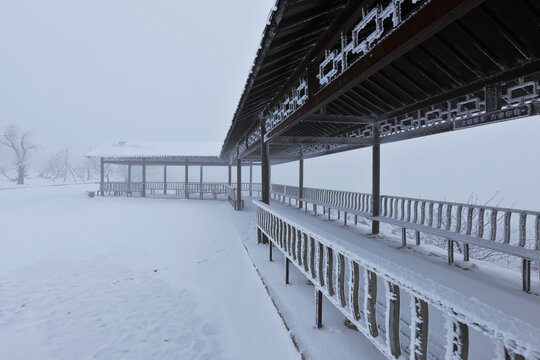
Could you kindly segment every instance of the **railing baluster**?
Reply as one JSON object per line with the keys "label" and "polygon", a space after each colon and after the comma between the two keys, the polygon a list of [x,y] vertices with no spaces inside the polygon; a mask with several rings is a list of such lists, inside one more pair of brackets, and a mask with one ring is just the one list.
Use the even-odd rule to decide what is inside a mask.
{"label": "railing baluster", "polygon": [[434,210],[434,206],[433,202],[430,202],[429,205],[429,217],[428,226],[432,227],[433,226],[433,222],[434,214],[433,215]]}
{"label": "railing baluster", "polygon": [[307,273],[309,270],[308,258],[309,246],[309,242],[308,235],[304,233],[303,234],[303,238],[302,242],[303,250],[303,261],[304,269]]}
{"label": "railing baluster", "polygon": [[334,281],[333,277],[334,271],[334,262],[333,249],[329,247],[327,249],[326,275],[327,283],[327,289],[330,296],[334,296],[335,293],[334,288]]}
{"label": "railing baluster", "polygon": [[366,291],[365,298],[365,310],[366,322],[369,330],[372,337],[378,337],[378,331],[376,317],[377,290],[377,275],[373,272],[366,269],[365,274],[366,283],[365,290]]}
{"label": "railing baluster", "polygon": [[350,295],[350,311],[352,312],[354,319],[358,321],[361,317],[359,302],[359,291],[360,271],[358,263],[352,261],[350,262],[351,278],[350,285],[351,285],[349,293]]}
{"label": "railing baluster", "polygon": [[293,226],[292,231],[292,237],[291,242],[292,242],[291,246],[292,254],[292,258],[295,260],[297,260],[297,248],[296,241],[297,235],[297,231]]}
{"label": "railing baluster", "polygon": [[438,205],[437,220],[437,228],[441,228],[442,224],[442,217],[443,207],[443,203],[439,203]]}
{"label": "railing baluster", "polygon": [[317,261],[318,277],[320,285],[324,287],[325,286],[324,271],[324,267],[325,263],[324,258],[325,255],[324,246],[322,243],[318,243],[318,252]]}
{"label": "railing baluster", "polygon": [[527,214],[525,213],[521,213],[519,219],[519,246],[522,247],[526,247],[526,226]]}
{"label": "railing baluster", "polygon": [[451,344],[447,344],[453,348],[447,350],[452,356],[446,358],[467,360],[469,355],[469,329],[467,325],[462,323],[455,319],[451,319],[452,324],[449,328],[451,340]]}
{"label": "railing baluster", "polygon": [[400,334],[399,330],[400,326],[400,291],[399,286],[389,281],[387,283],[387,310],[386,315],[387,319],[387,342],[391,353],[396,359],[401,355],[400,340],[399,338]]}
{"label": "railing baluster", "polygon": [[412,320],[413,326],[411,327],[412,331],[411,338],[411,353],[414,355],[410,357],[415,360],[427,360],[428,335],[429,333],[429,315],[428,304],[424,300],[414,297]]}
{"label": "railing baluster", "polygon": [[491,213],[490,227],[491,229],[490,236],[490,240],[494,241],[496,240],[497,230],[497,210],[493,209],[492,208]]}
{"label": "railing baluster", "polygon": [[[505,212],[504,221],[504,243],[508,244],[510,243],[511,235],[511,214],[513,214],[509,211],[507,211]],[[521,222],[521,217],[520,220]]]}
{"label": "railing baluster", "polygon": [[477,233],[477,237],[482,238],[483,238],[484,230],[484,217],[485,209],[483,208],[479,208],[478,213],[478,222]]}
{"label": "railing baluster", "polygon": [[337,282],[338,288],[338,293],[340,301],[341,306],[344,307],[346,306],[345,287],[345,259],[343,254],[338,254],[338,280],[337,278],[338,284]]}
{"label": "railing baluster", "polygon": [[310,256],[310,261],[309,265],[311,273],[311,276],[314,280],[316,277],[316,270],[315,261],[316,251],[315,242],[314,238],[310,236],[310,252],[309,250]]}

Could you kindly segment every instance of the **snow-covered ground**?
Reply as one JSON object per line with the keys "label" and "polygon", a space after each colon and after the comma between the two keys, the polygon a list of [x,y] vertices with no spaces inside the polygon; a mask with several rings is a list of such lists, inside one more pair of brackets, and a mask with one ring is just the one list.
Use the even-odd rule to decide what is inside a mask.
{"label": "snow-covered ground", "polygon": [[52,187],[30,187],[0,192],[0,359],[281,359],[294,359],[300,357],[282,320],[276,311],[232,224],[229,204],[221,201],[176,200],[129,198],[86,198],[84,190],[95,189],[95,184]]}
{"label": "snow-covered ground", "polygon": [[[276,248],[273,262],[268,262],[268,246],[256,244],[254,205],[246,198],[246,211],[235,213],[227,202],[156,198],[98,197],[91,199],[83,195],[86,190],[95,190],[96,184],[52,186],[32,184],[0,191],[0,359],[299,359],[302,355],[309,359],[380,359],[384,358],[371,342],[358,332],[345,326],[343,315],[323,298],[323,329],[315,328],[314,286],[291,264],[290,285],[284,284],[284,258]],[[275,203],[284,214],[316,228],[321,228],[366,251],[386,257],[393,262],[429,274],[439,283],[457,289],[526,323],[538,325],[538,296],[523,294],[519,289],[519,278],[493,269],[459,263],[462,270],[447,266],[437,248],[427,246],[406,251],[393,243],[391,232],[377,239],[365,237],[369,230],[367,225],[349,226]],[[497,345],[478,332],[471,330],[471,355],[473,359],[493,359]],[[431,351],[432,358],[442,358],[444,321],[440,314],[434,312],[429,315],[435,331],[429,333],[435,344]]]}

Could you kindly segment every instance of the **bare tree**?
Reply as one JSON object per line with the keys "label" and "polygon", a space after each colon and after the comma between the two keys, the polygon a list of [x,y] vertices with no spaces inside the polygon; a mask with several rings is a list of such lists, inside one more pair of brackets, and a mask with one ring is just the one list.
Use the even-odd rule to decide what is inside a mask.
{"label": "bare tree", "polygon": [[15,124],[11,124],[4,129],[0,137],[0,143],[10,149],[14,156],[14,163],[17,174],[17,178],[11,178],[4,168],[0,169],[1,173],[12,181],[16,181],[19,184],[24,184],[24,179],[27,174],[27,165],[30,152],[38,147],[31,141],[32,131],[21,132]]}
{"label": "bare tree", "polygon": [[69,177],[75,182],[84,180],[84,177],[80,175],[76,169],[72,165],[70,159],[70,150],[68,146],[51,157],[41,175],[42,176],[50,179],[55,182],[58,179],[62,179],[65,183]]}

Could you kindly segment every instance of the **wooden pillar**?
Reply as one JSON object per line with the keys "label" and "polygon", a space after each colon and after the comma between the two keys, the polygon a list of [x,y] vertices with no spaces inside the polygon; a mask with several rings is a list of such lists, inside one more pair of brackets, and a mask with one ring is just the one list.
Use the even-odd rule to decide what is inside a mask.
{"label": "wooden pillar", "polygon": [[188,199],[189,197],[188,188],[188,184],[189,170],[188,163],[186,160],[185,167],[185,198]]}
{"label": "wooden pillar", "polygon": [[141,195],[142,197],[146,197],[146,161],[144,158],[142,161],[142,190]]}
{"label": "wooden pillar", "polygon": [[167,167],[168,166],[164,165],[164,176],[163,174],[164,180],[164,194],[167,194]]}
{"label": "wooden pillar", "polygon": [[241,160],[239,156],[239,147],[237,147],[237,182],[236,180],[237,187],[236,192],[237,190],[236,210],[243,210],[242,205],[242,180],[241,171],[242,167],[241,164]]}
{"label": "wooden pillar", "polygon": [[315,298],[316,304],[316,325],[318,329],[322,328],[322,308],[323,296],[321,291],[317,289],[315,290],[315,294],[316,300]]}
{"label": "wooden pillar", "polygon": [[250,167],[249,186],[249,194],[250,198],[252,196],[253,186],[253,165],[254,164],[250,163]]}
{"label": "wooden pillar", "polygon": [[200,190],[200,199],[203,199],[203,165],[200,165],[200,180],[199,184]]}
{"label": "wooden pillar", "polygon": [[104,162],[103,158],[100,158],[100,192],[101,196],[104,196]]}
{"label": "wooden pillar", "polygon": [[228,185],[232,185],[232,166],[230,163],[228,166]]}
{"label": "wooden pillar", "polygon": [[[299,169],[299,198],[302,199],[303,197],[303,193],[304,173],[304,162],[302,150],[300,150]],[[299,200],[299,208],[303,208],[303,202]],[[307,208],[307,203],[306,205],[306,210]]]}
{"label": "wooden pillar", "polygon": [[[265,120],[261,118],[260,122],[261,130],[261,170],[262,202],[266,204],[270,204],[270,176],[271,178],[270,169],[270,162],[268,144],[264,142],[265,132],[266,134],[265,125]],[[262,234],[262,243],[268,243],[268,239],[266,235]]]}
{"label": "wooden pillar", "polygon": [[131,177],[132,179],[131,172],[131,164],[129,164],[128,167],[128,190],[131,191]]}
{"label": "wooden pillar", "polygon": [[[379,128],[377,124],[373,128],[373,135],[375,143],[372,148],[372,214],[374,217],[380,215],[380,157]],[[379,221],[372,221],[372,234],[379,234]]]}

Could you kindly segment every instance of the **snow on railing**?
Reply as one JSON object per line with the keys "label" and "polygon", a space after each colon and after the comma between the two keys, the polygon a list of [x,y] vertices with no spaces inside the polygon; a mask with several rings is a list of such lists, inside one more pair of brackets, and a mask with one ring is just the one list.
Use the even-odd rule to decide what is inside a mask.
{"label": "snow on railing", "polygon": [[[425,359],[434,357],[428,346],[444,350],[447,359],[467,359],[469,351],[469,327],[479,331],[497,344],[502,358],[524,359],[523,354],[530,358],[540,358],[540,347],[537,340],[538,329],[470,297],[460,293],[393,262],[374,254],[363,251],[313,226],[300,224],[259,201],[255,201],[258,229],[270,239],[270,255],[273,243],[286,256],[287,268],[290,261],[314,284],[317,294],[317,326],[321,326],[321,294],[325,295],[332,304],[339,310],[388,358],[398,358]],[[430,333],[428,339],[429,319],[429,312],[442,312],[447,321],[447,344],[434,344],[435,339],[446,338]],[[377,301],[377,288],[378,278],[385,283],[386,291],[385,302]],[[410,311],[400,311],[400,299],[410,301]],[[377,319],[382,309],[384,313],[384,324]],[[400,328],[401,323],[409,324],[408,332]]]}
{"label": "snow on railing", "polygon": [[461,249],[465,261],[469,261],[470,245],[522,259],[522,272],[523,290],[529,292],[531,281],[531,261],[540,261],[540,212],[536,211],[513,209],[480,205],[381,195],[380,200],[380,216],[372,216],[372,196],[368,194],[324,189],[304,188],[302,198],[298,197],[299,191],[298,187],[272,184],[272,192],[275,200],[285,202],[285,198],[293,199],[304,202],[306,212],[308,203],[312,204],[315,215],[319,206],[323,208],[323,213],[331,214],[330,209],[338,210],[338,220],[344,212],[344,224],[347,225],[348,214],[355,214],[355,225],[359,216],[397,226],[402,229],[402,245],[407,246],[407,229],[414,230],[416,243],[420,245],[422,232],[447,241],[448,259],[450,263],[454,262],[454,243],[462,244]]}
{"label": "snow on railing", "polygon": [[231,204],[234,210],[243,210],[244,208],[244,202],[242,199],[238,199],[237,194],[237,185],[234,186],[226,184],[225,187],[228,200]]}

